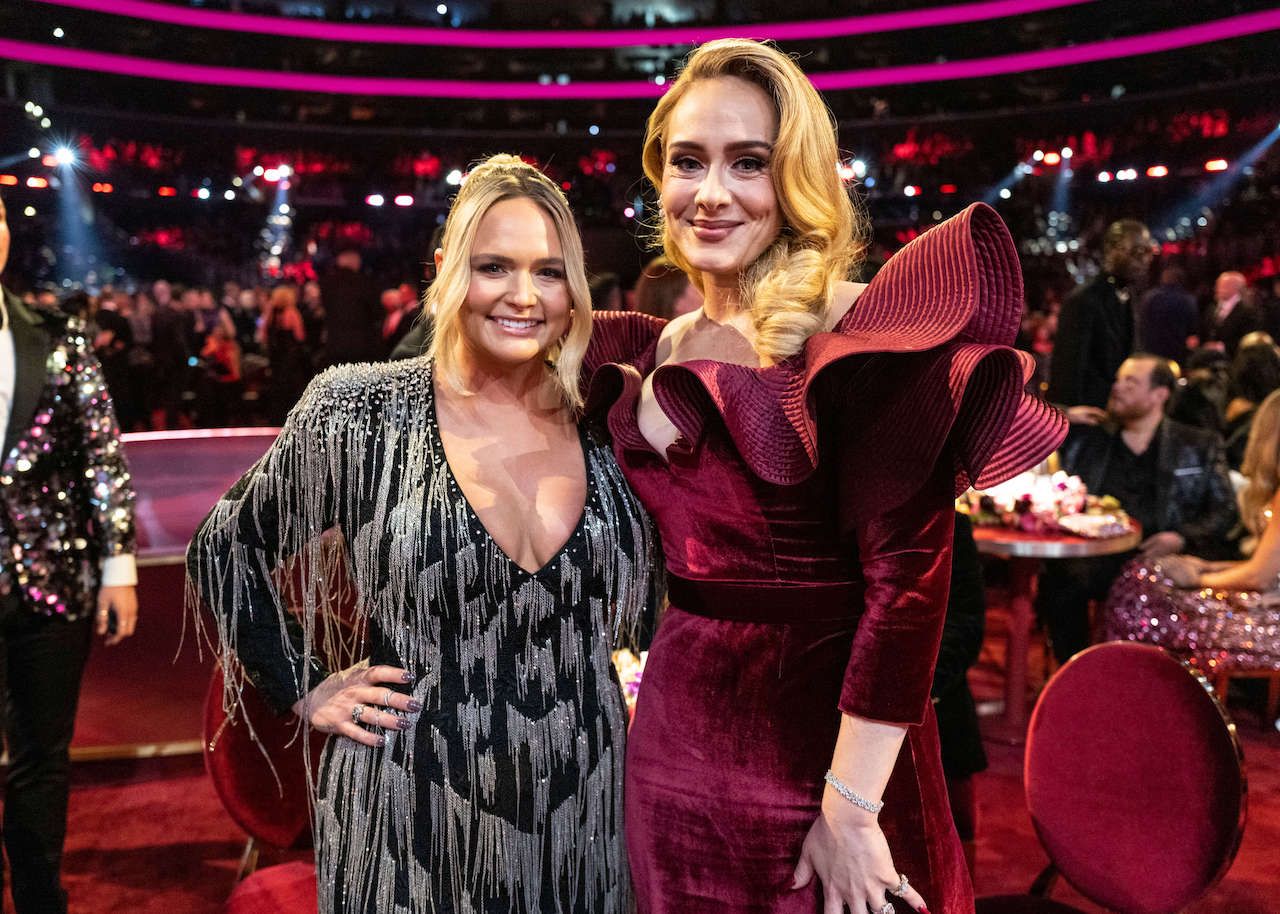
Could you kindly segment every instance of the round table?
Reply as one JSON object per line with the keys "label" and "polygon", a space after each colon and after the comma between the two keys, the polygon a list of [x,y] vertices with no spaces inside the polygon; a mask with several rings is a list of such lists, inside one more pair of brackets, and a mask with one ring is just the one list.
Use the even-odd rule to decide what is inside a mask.
{"label": "round table", "polygon": [[1127,533],[1105,538],[1085,538],[1063,533],[1027,533],[1003,526],[974,526],[973,532],[979,553],[1007,558],[1010,562],[1009,619],[1006,652],[1006,679],[1004,725],[1010,739],[1021,742],[1027,723],[1026,691],[1030,634],[1034,618],[1033,598],[1036,578],[1043,560],[1111,555],[1132,550],[1142,541],[1141,528],[1133,521]]}

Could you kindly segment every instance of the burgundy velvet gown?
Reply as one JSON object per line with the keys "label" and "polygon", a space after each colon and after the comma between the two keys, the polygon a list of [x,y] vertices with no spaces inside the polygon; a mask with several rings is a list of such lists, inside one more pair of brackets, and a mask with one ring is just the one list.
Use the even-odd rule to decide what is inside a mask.
{"label": "burgundy velvet gown", "polygon": [[972,890],[949,813],[929,692],[948,590],[954,495],[971,484],[988,485],[1033,466],[1054,449],[1065,433],[1065,419],[1022,391],[1033,362],[1011,348],[1023,306],[1019,263],[1007,230],[992,209],[977,204],[917,239],[892,258],[833,332],[815,334],[796,357],[763,369],[705,360],[663,366],[653,375],[656,400],[681,434],[662,459],[639,433],[635,411],[643,377],[653,371],[660,321],[636,314],[599,314],[587,360],[588,412],[604,420],[624,474],[658,525],[666,558],[671,603],[652,645],[629,739],[625,800],[628,851],[642,914],[819,912],[819,887],[789,890],[804,838],[817,815],[842,712],[909,726],[879,817],[895,859],[937,914],[973,912]]}

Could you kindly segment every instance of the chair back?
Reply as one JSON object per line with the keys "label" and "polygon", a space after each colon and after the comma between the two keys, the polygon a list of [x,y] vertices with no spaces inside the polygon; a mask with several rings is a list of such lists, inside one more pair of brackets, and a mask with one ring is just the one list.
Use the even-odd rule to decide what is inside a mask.
{"label": "chair back", "polygon": [[1132,914],[1176,912],[1205,892],[1227,871],[1240,844],[1246,815],[1246,785],[1242,753],[1233,724],[1202,678],[1156,646],[1119,642],[1097,645],[1073,657],[1047,685],[1036,706],[1028,731],[1024,777],[1028,808],[1040,840],[1054,865],[1079,892],[1103,907]]}
{"label": "chair back", "polygon": [[[256,839],[281,848],[305,845],[310,835],[309,801],[302,740],[308,737],[298,731],[297,718],[276,716],[250,682],[240,690],[240,705],[229,716],[223,709],[223,669],[215,669],[205,700],[203,742],[206,769],[227,812],[243,830]],[[316,765],[323,749],[323,735],[310,730],[312,763]]]}

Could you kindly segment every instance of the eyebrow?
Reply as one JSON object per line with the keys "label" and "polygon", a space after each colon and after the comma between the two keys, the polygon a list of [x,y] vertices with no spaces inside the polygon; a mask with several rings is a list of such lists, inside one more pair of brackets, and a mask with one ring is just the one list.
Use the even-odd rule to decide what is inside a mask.
{"label": "eyebrow", "polygon": [[[726,144],[724,148],[729,151],[734,152],[748,150],[756,151],[761,150],[772,153],[774,144],[761,140],[744,140]],[[705,149],[703,144],[693,141],[674,141],[668,145],[668,150],[689,151],[701,151]]]}
{"label": "eyebrow", "polygon": [[[512,265],[515,261],[511,258],[501,254],[479,252],[472,255],[470,259],[472,263],[479,261],[496,262],[505,265]],[[540,265],[557,265],[563,267],[565,262],[563,258],[553,257],[536,259],[534,263]]]}

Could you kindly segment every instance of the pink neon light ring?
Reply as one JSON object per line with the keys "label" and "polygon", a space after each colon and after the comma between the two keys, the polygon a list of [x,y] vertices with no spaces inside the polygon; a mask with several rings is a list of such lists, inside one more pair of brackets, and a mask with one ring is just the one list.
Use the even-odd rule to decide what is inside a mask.
{"label": "pink neon light ring", "polygon": [[[172,81],[249,88],[332,94],[379,96],[528,100],[652,98],[667,90],[651,82],[587,82],[541,85],[537,83],[345,76],[339,75],[292,73],[180,63],[18,41],[0,38],[0,57],[32,63]],[[1280,29],[1280,9],[1257,12],[1160,32],[1058,48],[966,60],[814,74],[809,77],[819,90],[840,90],[985,77],[1156,53]]]}
{"label": "pink neon light ring", "polygon": [[[742,37],[743,29],[735,26],[674,27],[649,29],[521,31],[329,23],[251,14],[205,10],[141,0],[39,0],[45,3],[176,25],[334,41],[495,48],[605,48],[700,43],[717,38]],[[752,25],[750,37],[796,41],[915,29],[1002,18],[1091,2],[1096,0],[985,0],[926,9],[801,22]]]}

